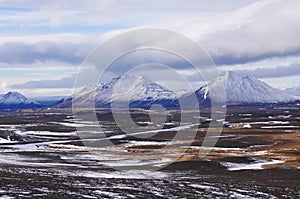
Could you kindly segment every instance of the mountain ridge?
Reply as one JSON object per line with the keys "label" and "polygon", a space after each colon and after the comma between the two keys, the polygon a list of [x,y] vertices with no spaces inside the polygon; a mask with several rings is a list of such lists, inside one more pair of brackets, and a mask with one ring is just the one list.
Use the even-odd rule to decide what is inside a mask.
{"label": "mountain ridge", "polygon": [[[212,98],[215,103],[226,103],[228,105],[272,104],[285,103],[300,101],[300,97],[292,96],[281,90],[274,88],[263,82],[253,77],[249,77],[232,71],[228,71],[202,86],[194,92],[185,94],[179,97],[175,93],[144,76],[120,75],[111,79],[110,81],[90,87],[86,87],[69,97],[59,100],[52,104],[41,104],[35,101],[29,99],[20,93],[16,92],[9,92],[0,96],[0,109],[44,108],[42,107],[63,108],[71,108],[73,104],[77,107],[89,107],[95,105],[96,108],[110,108],[114,107],[121,108],[127,108],[129,103],[129,108],[142,108],[149,109],[154,104],[158,104],[168,108],[180,108],[179,99],[182,101],[186,100],[186,104],[192,103],[192,96],[196,96],[200,106],[210,106]],[[219,94],[225,90],[226,99]]]}

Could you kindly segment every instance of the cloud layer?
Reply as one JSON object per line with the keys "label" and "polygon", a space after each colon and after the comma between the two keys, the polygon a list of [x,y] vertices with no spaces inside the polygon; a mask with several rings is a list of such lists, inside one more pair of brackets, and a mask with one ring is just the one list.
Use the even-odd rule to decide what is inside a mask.
{"label": "cloud layer", "polygon": [[[250,0],[244,1],[240,0],[227,2],[219,1],[190,1],[176,0],[172,2],[165,0],[159,2],[153,1],[126,0],[122,1],[109,0],[103,1],[56,0],[52,1],[44,1],[26,0],[22,1],[12,0],[2,0],[0,4],[2,11],[0,15],[0,58],[0,69],[7,70],[8,65],[14,68],[30,67],[37,64],[46,65],[45,63],[69,65],[73,67],[80,65],[89,52],[100,42],[116,34],[129,28],[152,26],[174,29],[192,38],[206,49],[220,68],[225,65],[234,70],[238,70],[244,74],[261,78],[274,77],[288,77],[300,73],[299,68],[300,63],[289,63],[285,65],[277,64],[272,58],[283,60],[291,56],[300,57],[300,43],[299,39],[300,31],[300,0],[272,0],[256,1]],[[75,77],[63,74],[55,80],[29,81],[22,84],[10,84],[11,88],[19,89],[28,88],[69,88]],[[272,67],[263,66],[250,67],[265,60],[272,61]],[[128,60],[135,58],[126,59],[126,64],[129,65]],[[28,31],[30,35],[23,34]],[[174,42],[177,46],[182,44]]]}
{"label": "cloud layer", "polygon": [[200,23],[188,24],[185,29],[187,33],[196,37],[198,41],[202,42],[211,54],[219,64],[224,64],[245,63],[250,61],[254,61],[274,56],[284,56],[298,54],[300,53],[300,43],[298,36],[300,33],[300,27],[299,23],[300,19],[300,12],[297,11],[300,6],[300,1],[294,0],[289,1],[275,0],[267,0],[265,1],[260,1],[253,4],[229,13],[216,17],[208,22]]}
{"label": "cloud layer", "polygon": [[239,73],[260,78],[280,77],[286,77],[291,76],[300,75],[300,65],[298,64],[293,64],[295,65],[285,66],[281,66],[274,68],[260,68],[252,70],[237,70]]}
{"label": "cloud layer", "polygon": [[27,82],[23,84],[14,84],[9,87],[12,89],[31,89],[50,88],[73,88],[74,83],[75,79],[75,75],[73,75],[69,77],[65,77],[57,80],[49,80],[31,81]]}

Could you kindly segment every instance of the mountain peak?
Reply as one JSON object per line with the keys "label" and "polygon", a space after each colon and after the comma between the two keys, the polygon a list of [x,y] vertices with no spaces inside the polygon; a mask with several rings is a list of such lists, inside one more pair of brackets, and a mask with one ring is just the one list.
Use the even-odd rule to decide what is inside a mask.
{"label": "mountain peak", "polygon": [[[127,74],[123,74],[118,76],[114,78],[109,82],[102,85],[100,89],[97,90],[100,91],[104,88],[110,90],[110,93],[106,93],[110,95],[111,95],[112,99],[116,100],[117,99],[122,101],[123,100],[130,98],[131,100],[152,99],[159,99],[163,98],[165,99],[174,98],[174,96],[173,92],[165,88],[154,82],[147,77],[142,75],[138,76],[131,75]],[[101,97],[103,97],[103,93],[102,92]]]}
{"label": "mountain peak", "polygon": [[113,80],[128,79],[132,79],[136,80],[137,79],[142,80],[149,81],[151,80],[147,77],[143,75],[137,75],[139,76],[123,73],[125,74],[121,74],[116,76],[112,78],[112,82]]}
{"label": "mountain peak", "polygon": [[6,108],[10,109],[21,108],[31,108],[40,107],[40,104],[37,103],[29,99],[20,93],[18,92],[9,92],[5,94],[0,96],[0,108]]}
{"label": "mountain peak", "polygon": [[11,91],[6,94],[4,94],[10,96],[15,95],[24,96],[25,98],[25,96],[18,92]]}
{"label": "mountain peak", "polygon": [[226,71],[224,74],[219,77],[220,79],[228,81],[237,80],[241,81],[242,79],[246,79],[253,78],[248,76],[247,76],[234,71]]}
{"label": "mountain peak", "polygon": [[1,101],[0,99],[0,103],[5,104],[21,104],[19,103],[26,104],[33,102],[31,101],[25,97],[25,96],[18,92],[9,92],[4,95],[3,94]]}
{"label": "mountain peak", "polygon": [[[225,91],[226,95],[226,99],[227,103],[234,103],[232,104],[241,103],[268,103],[289,102],[295,100],[294,98],[286,94],[280,90],[272,87],[265,83],[253,77],[249,77],[232,71],[227,71],[222,75],[217,78],[206,85],[200,88],[197,92],[199,96],[203,96],[204,99],[206,99],[208,95],[213,97],[215,101],[218,101],[218,89],[223,87]],[[222,102],[221,98],[219,101]]]}
{"label": "mountain peak", "polygon": [[245,77],[245,76],[233,71],[226,71],[223,76],[227,78],[240,77]]}
{"label": "mountain peak", "polygon": [[83,91],[73,94],[72,100],[66,100],[57,106],[67,107],[72,105],[71,101],[77,106],[87,107],[92,104],[96,103],[96,107],[109,107],[112,102],[116,102],[122,105],[128,102],[136,107],[140,106],[147,107],[154,103],[167,103],[172,104],[177,98],[175,94],[170,90],[160,85],[152,80],[146,76],[141,75],[123,74],[112,78],[111,80],[105,83],[102,83],[96,86],[96,89],[86,89]]}

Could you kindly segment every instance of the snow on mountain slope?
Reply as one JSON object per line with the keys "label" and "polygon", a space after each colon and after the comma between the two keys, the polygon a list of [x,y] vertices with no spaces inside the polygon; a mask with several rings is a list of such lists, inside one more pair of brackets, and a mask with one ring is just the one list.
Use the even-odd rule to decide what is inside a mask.
{"label": "snow on mountain slope", "polygon": [[220,76],[206,85],[197,90],[196,93],[198,97],[203,98],[200,100],[205,100],[206,98],[211,97],[217,102],[222,101],[218,99],[218,89],[223,85],[226,95],[226,102],[230,104],[231,103],[235,104],[238,103],[245,103],[249,104],[254,103],[270,103],[289,102],[297,100],[297,98],[289,95],[282,91],[278,89],[274,88],[263,82],[253,77],[249,77],[241,75],[235,72],[229,71],[224,74]]}
{"label": "snow on mountain slope", "polygon": [[8,93],[2,96],[0,100],[0,104],[29,104],[34,102],[28,99],[23,95],[17,92],[8,92]]}
{"label": "snow on mountain slope", "polygon": [[[76,106],[96,105],[96,107],[109,107],[110,102],[126,102],[129,100],[130,103],[134,102],[136,107],[144,107],[145,103],[149,108],[149,104],[160,101],[161,104],[167,104],[172,106],[178,102],[176,97],[173,92],[142,76],[138,77],[127,75],[123,75],[114,78],[109,82],[98,85],[93,88],[84,88],[79,92],[76,93],[71,97],[58,104],[57,107],[72,107],[72,99]],[[272,87],[256,78],[244,76],[234,72],[229,71],[213,80],[206,85],[197,90],[196,94],[199,104],[209,105],[212,98],[216,103],[224,101],[220,95],[221,90],[224,86],[227,104],[245,104],[268,103],[277,103],[292,102],[300,99],[294,96],[291,96],[280,90]],[[192,93],[181,96],[182,102],[187,101],[187,105],[191,99]],[[176,104],[175,107],[179,107]]]}
{"label": "snow on mountain slope", "polygon": [[73,97],[74,102],[76,106],[92,104],[95,102],[97,107],[100,107],[106,104],[110,104],[112,101],[117,102],[138,102],[136,101],[143,102],[168,101],[172,101],[176,99],[175,94],[171,91],[163,87],[147,78],[143,76],[138,77],[130,75],[125,74],[120,76],[115,77],[110,81],[106,83],[100,84],[93,88],[84,88],[79,92],[75,93],[72,97],[66,100],[57,106],[70,106]]}
{"label": "snow on mountain slope", "polygon": [[[111,88],[108,93],[112,94],[112,100],[125,101],[129,99],[132,101],[141,100],[151,100],[170,99],[174,99],[175,97],[174,93],[168,89],[164,88],[158,84],[143,76],[135,77],[136,76],[122,75],[124,76],[119,76],[113,79],[108,85],[106,84],[100,87],[100,90],[108,86]],[[97,97],[99,96],[98,94]]]}
{"label": "snow on mountain slope", "polygon": [[16,92],[7,92],[9,93],[0,96],[0,108],[5,109],[16,109],[29,108],[38,108],[42,106],[38,103],[31,100],[30,100],[20,93]]}

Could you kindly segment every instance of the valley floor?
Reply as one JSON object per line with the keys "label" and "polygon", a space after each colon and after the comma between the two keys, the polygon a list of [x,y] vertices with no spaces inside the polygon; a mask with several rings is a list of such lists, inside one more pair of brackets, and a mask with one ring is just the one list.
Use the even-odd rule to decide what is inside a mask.
{"label": "valley floor", "polygon": [[[111,114],[104,112],[98,115],[99,124],[84,119],[86,112],[81,119],[74,118],[70,112],[63,110],[53,110],[30,112],[6,112],[0,113],[0,197],[23,198],[39,197],[48,198],[219,198],[300,198],[300,105],[295,105],[259,106],[244,107],[240,106],[227,107],[226,120],[219,121],[224,127],[221,134],[217,138],[217,143],[212,147],[202,147],[210,122],[209,111],[203,110],[196,125],[189,123],[179,124],[180,114],[174,111],[169,114],[166,123],[155,124],[158,130],[151,128],[152,123],[147,112],[143,111],[133,111],[131,117],[137,123],[143,131],[138,131],[127,134],[118,127]],[[181,139],[174,140],[177,134],[182,135]],[[198,155],[210,151],[204,158]],[[98,131],[101,124],[102,132]]]}

